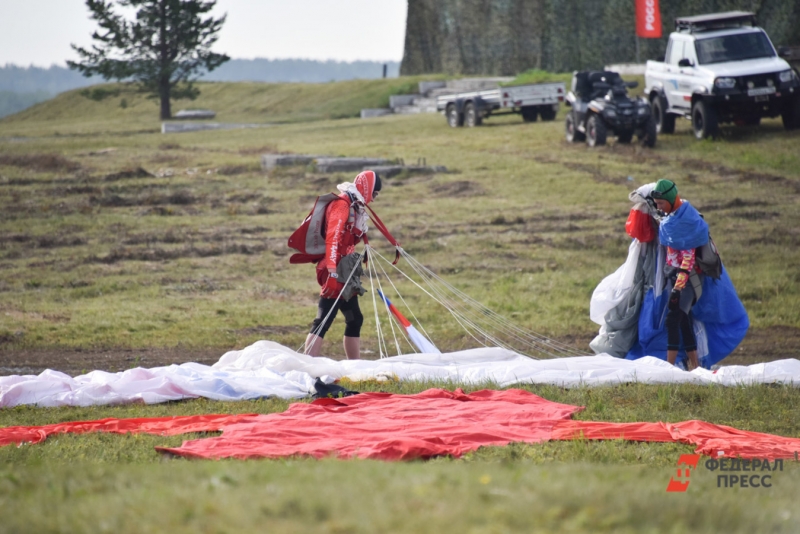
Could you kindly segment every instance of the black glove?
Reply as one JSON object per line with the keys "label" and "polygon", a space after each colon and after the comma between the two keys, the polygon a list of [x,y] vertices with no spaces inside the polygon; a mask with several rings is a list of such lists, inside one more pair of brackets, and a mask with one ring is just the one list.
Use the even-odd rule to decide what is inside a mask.
{"label": "black glove", "polygon": [[670,294],[668,305],[668,309],[671,311],[676,311],[680,309],[680,290],[673,289]]}

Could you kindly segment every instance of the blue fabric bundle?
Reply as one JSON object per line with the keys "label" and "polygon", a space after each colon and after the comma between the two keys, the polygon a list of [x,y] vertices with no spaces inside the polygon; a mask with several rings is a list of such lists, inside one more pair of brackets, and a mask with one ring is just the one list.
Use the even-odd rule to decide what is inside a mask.
{"label": "blue fabric bundle", "polygon": [[707,243],[709,233],[707,224],[696,209],[687,201],[683,201],[678,210],[661,221],[659,229],[659,239],[662,244],[678,250],[687,250],[699,247]]}
{"label": "blue fabric bundle", "polygon": [[[717,280],[705,277],[703,283],[703,294],[691,311],[693,318],[704,323],[709,353],[701,359],[701,366],[708,368],[722,360],[732,352],[744,338],[749,327],[749,319],[746,311],[738,296],[726,270],[723,270],[721,278]],[[638,322],[639,330],[638,341],[627,354],[626,359],[635,359],[647,355],[666,359],[667,334],[665,322],[670,289],[665,289],[661,295],[656,296],[651,288],[644,297]],[[682,349],[678,355],[679,360],[687,357]]]}

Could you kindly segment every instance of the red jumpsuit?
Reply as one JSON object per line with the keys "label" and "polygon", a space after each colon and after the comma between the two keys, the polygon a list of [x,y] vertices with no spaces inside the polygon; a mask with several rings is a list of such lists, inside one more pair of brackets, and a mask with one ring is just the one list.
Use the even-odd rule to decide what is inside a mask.
{"label": "red jumpsuit", "polygon": [[[322,287],[328,278],[329,270],[335,271],[342,257],[354,252],[355,247],[362,239],[366,230],[366,214],[363,207],[359,208],[361,215],[357,214],[356,206],[351,206],[350,196],[346,193],[342,193],[339,200],[332,201],[326,208],[326,252],[324,257],[317,265],[317,280]],[[365,204],[369,204],[373,199],[373,192],[375,185],[375,173],[371,171],[364,171],[355,178],[354,184]]]}
{"label": "red jumpsuit", "polygon": [[326,209],[326,250],[325,257],[317,263],[317,281],[322,286],[328,278],[329,268],[336,269],[342,257],[354,252],[355,247],[361,240],[360,232],[353,227],[353,220],[350,216],[351,212],[350,202],[347,194],[343,193],[338,200],[329,203]]}

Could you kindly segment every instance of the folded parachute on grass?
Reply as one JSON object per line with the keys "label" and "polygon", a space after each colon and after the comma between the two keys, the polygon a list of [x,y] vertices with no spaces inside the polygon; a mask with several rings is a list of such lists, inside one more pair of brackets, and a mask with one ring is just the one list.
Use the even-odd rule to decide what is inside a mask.
{"label": "folded parachute on grass", "polygon": [[726,366],[714,372],[704,369],[685,372],[658,358],[646,357],[631,362],[605,355],[538,360],[501,348],[483,348],[440,354],[412,354],[374,360],[335,360],[304,355],[272,341],[259,341],[244,349],[226,353],[212,366],[190,363],[148,369],[138,368],[116,373],[96,371],[76,377],[48,369],[38,375],[17,375],[0,377],[0,407],[35,405],[48,407],[105,405],[138,402],[150,404],[190,398],[204,397],[215,400],[242,400],[266,397],[290,399],[307,397],[315,393],[315,384],[318,377],[326,384],[345,377],[353,381],[368,380],[448,381],[452,383],[504,387],[520,384],[551,384],[564,387],[615,385],[632,382],[655,384],[685,383],[734,386],[767,383],[782,383],[800,386],[800,360],[789,359],[747,366]]}
{"label": "folded parachute on grass", "polygon": [[211,459],[224,458],[278,458],[294,456],[356,458],[388,460],[408,460],[447,455],[457,457],[483,446],[502,446],[513,442],[538,443],[553,440],[583,439],[676,442],[696,445],[696,453],[715,456],[768,459],[793,458],[800,449],[800,439],[745,431],[698,421],[675,423],[614,423],[571,420],[571,416],[584,408],[552,402],[522,390],[464,392],[431,389],[415,395],[366,393],[340,399],[319,399],[310,404],[294,403],[285,412],[265,415],[212,415],[169,417],[146,419],[109,419],[58,424],[36,427],[0,427],[0,445],[41,442],[49,435],[68,432],[146,433],[164,435],[203,431],[222,431],[222,436],[185,441],[179,448],[156,448],[162,452],[188,457]]}

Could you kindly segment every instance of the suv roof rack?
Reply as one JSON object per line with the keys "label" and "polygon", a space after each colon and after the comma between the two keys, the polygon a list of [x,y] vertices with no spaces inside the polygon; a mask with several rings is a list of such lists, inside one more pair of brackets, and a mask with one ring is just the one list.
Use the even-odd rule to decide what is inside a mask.
{"label": "suv roof rack", "polygon": [[755,26],[755,14],[751,12],[736,11],[685,17],[679,17],[675,19],[675,30],[681,32],[694,33],[746,26]]}

